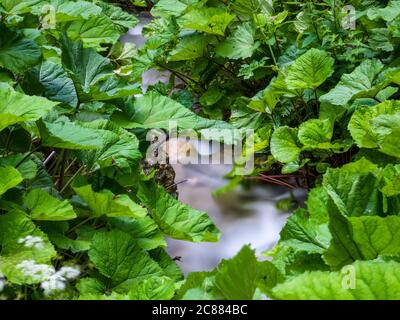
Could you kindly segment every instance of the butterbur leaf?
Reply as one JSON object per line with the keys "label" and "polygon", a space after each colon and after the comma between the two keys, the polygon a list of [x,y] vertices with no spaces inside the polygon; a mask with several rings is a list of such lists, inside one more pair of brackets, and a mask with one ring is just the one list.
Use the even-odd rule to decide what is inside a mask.
{"label": "butterbur leaf", "polygon": [[330,143],[333,133],[333,128],[330,120],[326,119],[322,120],[323,119],[311,119],[304,122],[299,126],[298,137],[300,141],[305,147],[313,148],[328,149],[332,147]]}
{"label": "butterbur leaf", "polygon": [[275,130],[271,138],[271,152],[275,159],[283,163],[289,163],[298,160],[301,150],[297,136],[297,129],[290,128],[286,126],[282,126]]}
{"label": "butterbur leaf", "polygon": [[204,51],[210,42],[212,37],[199,34],[189,34],[179,39],[178,43],[175,47],[169,54],[168,61],[179,61],[195,59],[203,56]]}
{"label": "butterbur leaf", "polygon": [[66,200],[62,201],[52,196],[45,191],[41,189],[34,189],[24,196],[24,204],[29,210],[30,215],[33,220],[49,220],[51,221],[68,220],[76,218],[77,216],[73,209],[72,205]]}
{"label": "butterbur leaf", "polygon": [[141,218],[136,219],[129,217],[115,217],[109,218],[110,224],[114,227],[121,230],[130,235],[135,239],[140,247],[146,250],[151,250],[160,247],[166,247],[167,245],[164,235],[154,221],[150,216],[146,216]]}
{"label": "butterbur leaf", "polygon": [[340,168],[329,168],[323,178],[323,186],[341,213],[347,216],[376,215],[383,215],[381,204],[379,200],[378,180],[376,176],[378,173],[378,167],[364,158],[355,162],[347,164]]}
{"label": "butterbur leaf", "polygon": [[66,73],[59,65],[51,61],[43,61],[41,65],[33,69],[27,74],[27,78],[24,84],[24,87],[28,93],[38,95],[42,94],[50,100],[62,102],[74,107],[78,104],[78,99],[74,84],[70,77]]}
{"label": "butterbur leaf", "polygon": [[152,15],[155,16],[167,17],[172,16],[178,16],[182,13],[184,12],[187,7],[185,3],[185,1],[171,0],[160,0],[152,7],[151,12]]}
{"label": "butterbur leaf", "polygon": [[96,16],[92,16],[85,20],[77,20],[71,23],[66,31],[69,38],[74,41],[82,41],[84,47],[92,47],[98,49],[102,48],[99,46],[104,43],[109,43],[113,44],[118,40],[120,35],[118,31],[116,30],[112,21],[110,18],[104,15],[100,15]]}
{"label": "butterbur leaf", "polygon": [[8,69],[14,72],[22,72],[33,66],[38,63],[41,56],[41,52],[40,48],[33,40],[26,38],[19,34],[13,32],[9,30],[4,27],[0,27],[0,66],[4,68]]}
{"label": "butterbur leaf", "polygon": [[367,14],[369,19],[371,20],[375,20],[382,19],[388,22],[392,21],[400,15],[400,1],[396,0],[391,0],[386,7],[382,8],[376,8],[376,7],[368,9]]}
{"label": "butterbur leaf", "polygon": [[175,293],[175,285],[174,281],[170,278],[166,277],[158,277],[154,276],[144,280],[134,286],[132,290],[130,291],[129,298],[133,300],[171,300]]}
{"label": "butterbur leaf", "polygon": [[300,299],[323,300],[398,300],[400,297],[400,263],[392,261],[385,262],[377,261],[357,261],[341,271],[329,272],[316,271],[306,272],[302,274],[288,279],[284,282],[276,286],[272,291],[272,297],[276,299]]}
{"label": "butterbur leaf", "polygon": [[34,96],[29,96],[19,92],[14,91],[12,87],[6,84],[0,84],[0,95],[2,98],[0,101],[0,131],[7,127],[7,126],[21,122],[37,120],[45,115],[59,103],[47,100],[46,98]]}
{"label": "butterbur leaf", "polygon": [[92,242],[92,246],[89,252],[89,257],[101,274],[109,279],[109,288],[113,288],[117,292],[126,292],[135,284],[152,276],[162,276],[163,272],[159,265],[144,251],[136,243],[128,234],[117,230],[107,232],[99,232],[94,235]]}
{"label": "butterbur leaf", "polygon": [[192,208],[180,202],[174,198],[161,187],[152,181],[140,183],[137,196],[149,209],[154,220],[165,234],[172,238],[177,239],[198,242],[202,241],[207,242],[214,242],[218,240],[220,232],[210,219],[206,213]]}
{"label": "butterbur leaf", "polygon": [[221,261],[219,265],[211,272],[194,272],[189,274],[185,282],[180,289],[177,296],[180,299],[194,299],[209,300],[213,299],[242,300],[246,300],[253,299],[256,290],[259,286],[265,294],[281,280],[281,275],[274,265],[269,261],[257,261],[254,251],[245,245],[233,258]]}
{"label": "butterbur leaf", "polygon": [[135,203],[129,196],[125,194],[115,195],[110,191],[105,189],[100,192],[94,192],[91,185],[85,185],[87,186],[75,187],[73,188],[77,195],[84,200],[92,211],[95,216],[106,215],[110,217],[120,217],[118,216],[137,218],[144,217],[147,213],[146,209]]}
{"label": "butterbur leaf", "polygon": [[327,102],[333,105],[338,105],[340,106],[345,105],[356,95],[359,97],[373,97],[382,89],[378,87],[370,93],[370,91],[373,87],[376,78],[383,68],[383,64],[378,60],[365,60],[349,74],[344,74],[337,85],[327,93],[321,96],[319,100],[322,102]]}
{"label": "butterbur leaf", "polygon": [[257,49],[258,45],[254,40],[253,35],[254,31],[250,23],[246,23],[241,25],[234,31],[232,35],[219,44],[215,51],[218,56],[234,59],[242,59],[247,58],[252,56],[253,52]]}
{"label": "butterbur leaf", "polygon": [[353,138],[359,147],[368,148],[379,148],[380,151],[391,156],[400,157],[400,150],[398,142],[400,135],[400,129],[398,120],[400,119],[400,103],[388,100],[377,105],[370,107],[363,106],[357,108],[349,122],[348,128]]}
{"label": "butterbur leaf", "polygon": [[232,126],[223,121],[205,119],[197,115],[181,104],[170,98],[151,91],[143,96],[135,98],[134,102],[131,104],[126,106],[126,112],[117,112],[112,115],[112,120],[124,128],[142,128],[151,129],[153,128],[168,129],[171,121],[176,121],[178,128],[183,130],[186,129],[192,129],[197,130],[206,128],[223,129],[232,129]]}
{"label": "butterbur leaf", "polygon": [[380,183],[380,191],[384,194],[389,197],[392,196],[396,196],[400,194],[400,165],[394,165],[390,164],[385,167],[382,173]]}
{"label": "butterbur leaf", "polygon": [[6,192],[8,190],[18,185],[23,179],[20,172],[16,169],[15,168],[10,166],[5,166],[7,167],[0,167],[0,196]]}
{"label": "butterbur leaf", "polygon": [[289,89],[293,90],[300,89],[314,89],[321,85],[333,73],[333,69],[334,60],[327,52],[316,49],[311,49],[295,60],[293,64],[289,67],[285,81]]}
{"label": "butterbur leaf", "polygon": [[209,34],[224,35],[225,29],[233,19],[235,16],[228,13],[224,10],[220,8],[214,8],[210,7],[208,8],[194,8],[188,12],[178,19],[178,24],[183,28],[188,28],[209,33]]}
{"label": "butterbur leaf", "polygon": [[347,217],[343,215],[335,208],[331,205],[330,210],[330,217],[329,228],[332,235],[332,239],[329,247],[324,254],[324,259],[331,267],[338,268],[357,260],[372,260],[381,255],[396,255],[400,253],[400,236],[398,232],[400,225],[400,217],[396,216],[379,217],[373,216]]}

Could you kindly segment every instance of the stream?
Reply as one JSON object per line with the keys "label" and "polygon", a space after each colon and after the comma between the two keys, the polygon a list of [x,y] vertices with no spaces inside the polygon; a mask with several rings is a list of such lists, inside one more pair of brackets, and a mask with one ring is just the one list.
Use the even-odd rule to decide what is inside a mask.
{"label": "stream", "polygon": [[[249,244],[258,254],[273,247],[279,239],[279,233],[286,221],[288,214],[277,210],[276,203],[279,199],[287,198],[289,194],[287,190],[281,187],[268,185],[258,185],[245,190],[241,186],[218,197],[213,197],[212,192],[225,185],[227,181],[224,177],[231,169],[232,165],[198,164],[180,165],[173,165],[176,173],[176,181],[178,183],[179,200],[199,210],[206,211],[222,233],[220,241],[215,243],[197,243],[168,239],[168,253],[173,257],[179,257],[178,263],[185,274],[189,272],[211,270],[223,259],[232,257],[240,250],[243,245]],[[152,19],[147,15],[139,16],[141,22],[120,39],[121,41],[135,43],[138,48],[143,45],[144,39],[141,33],[143,26]],[[166,83],[171,75],[167,72],[160,72],[156,70],[149,70],[142,75],[142,88],[145,92],[148,86],[159,81]]]}

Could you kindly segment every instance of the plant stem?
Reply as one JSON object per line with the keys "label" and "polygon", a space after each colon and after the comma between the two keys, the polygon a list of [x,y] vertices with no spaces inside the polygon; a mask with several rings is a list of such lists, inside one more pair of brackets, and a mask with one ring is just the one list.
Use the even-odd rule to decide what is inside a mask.
{"label": "plant stem", "polygon": [[60,193],[63,193],[66,189],[79,173],[83,170],[84,166],[81,166],[74,174],[66,183],[61,190]]}

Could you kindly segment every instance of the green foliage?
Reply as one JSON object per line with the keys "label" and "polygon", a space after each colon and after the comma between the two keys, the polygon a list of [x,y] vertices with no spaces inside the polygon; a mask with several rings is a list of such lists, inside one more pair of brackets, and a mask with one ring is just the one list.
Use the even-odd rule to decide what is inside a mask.
{"label": "green foliage", "polygon": [[[263,1],[253,0],[221,1],[155,1],[151,11],[155,18],[143,28],[146,42],[141,48],[118,42],[120,37],[138,22],[134,15],[107,1],[0,1],[1,19],[0,30],[0,267],[10,299],[250,299],[264,297],[279,299],[399,299],[400,211],[400,110],[399,106],[400,64],[397,55],[400,43],[399,1],[357,1],[356,29],[344,29],[341,24],[343,1]],[[149,129],[168,129],[171,120],[176,122],[178,130],[229,129],[253,129],[255,165],[250,177],[292,188],[301,187],[309,190],[306,206],[299,208],[289,217],[276,246],[265,254],[270,260],[259,261],[251,247],[245,245],[235,257],[223,261],[212,271],[190,273],[185,280],[176,263],[166,252],[166,237],[193,242],[217,242],[221,234],[207,214],[179,202],[168,190],[175,184],[162,184],[155,172],[160,169],[144,170],[143,160],[148,142],[145,137]],[[169,71],[172,75],[168,84],[155,84],[144,94],[140,88],[142,73],[153,68]],[[242,182],[238,163],[229,175],[232,180],[225,190]],[[48,282],[58,276],[59,286],[49,291]],[[65,266],[80,276],[61,276]],[[143,1],[130,1],[137,6],[143,6]]]}

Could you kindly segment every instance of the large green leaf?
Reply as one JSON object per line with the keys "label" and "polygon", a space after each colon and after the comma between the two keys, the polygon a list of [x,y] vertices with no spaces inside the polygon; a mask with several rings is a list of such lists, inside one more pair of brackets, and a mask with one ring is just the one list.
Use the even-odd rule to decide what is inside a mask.
{"label": "large green leaf", "polygon": [[24,84],[24,90],[26,87],[26,92],[37,95],[42,95],[51,100],[57,101],[68,104],[73,107],[77,107],[78,99],[74,83],[64,70],[57,64],[51,61],[43,61],[40,66],[34,68],[27,74],[27,78]]}
{"label": "large green leaf", "polygon": [[79,158],[92,170],[96,170],[100,168],[114,167],[125,168],[137,163],[141,157],[141,154],[139,150],[139,142],[135,135],[119,127],[111,122],[104,120],[96,120],[96,121],[81,123],[82,126],[86,128],[93,129],[107,130],[107,134],[103,134],[104,140],[102,149],[88,151],[87,149],[79,153]]}
{"label": "large green leaf", "polygon": [[345,217],[332,206],[330,209],[330,218],[329,227],[332,235],[332,239],[329,247],[324,254],[324,260],[333,267],[338,268],[357,260],[372,260],[381,255],[396,255],[400,253],[400,235],[398,231],[400,227],[400,217],[396,216],[379,217],[375,216]]}
{"label": "large green leaf", "polygon": [[160,247],[166,247],[167,244],[164,238],[164,235],[154,221],[150,216],[146,216],[138,219],[127,217],[115,217],[109,219],[111,225],[116,228],[121,230],[130,235],[135,239],[140,247],[146,250],[154,249]]}
{"label": "large green leaf", "polygon": [[400,103],[397,101],[392,101],[388,100],[377,105],[368,107],[366,106],[362,106],[357,108],[349,122],[348,127],[353,138],[359,147],[366,148],[379,148],[379,151],[392,156],[400,157],[400,148],[397,140],[400,138],[400,127],[399,123],[400,117]]}
{"label": "large green leaf", "polygon": [[99,101],[114,99],[132,95],[138,92],[138,86],[131,84],[124,79],[115,75],[113,71],[113,66],[108,58],[103,57],[92,48],[84,48],[83,43],[79,41],[76,43],[63,34],[62,41],[62,62],[65,69],[68,70],[78,92],[80,102]]}
{"label": "large green leaf", "polygon": [[118,31],[116,30],[112,21],[110,18],[104,15],[100,15],[96,16],[92,16],[85,20],[77,20],[71,23],[66,31],[69,38],[74,41],[82,41],[84,46],[87,47],[101,48],[100,44],[109,43],[113,44],[119,39],[120,35]]}
{"label": "large green leaf", "polygon": [[[15,284],[30,283],[35,282],[34,280],[27,276],[20,270],[15,267],[24,260],[34,260],[38,263],[50,264],[52,258],[56,257],[56,252],[44,233],[22,212],[18,211],[13,211],[0,216],[0,243],[2,247],[0,258],[0,271],[6,276],[8,280]],[[27,236],[31,236],[40,237],[42,240],[42,248],[28,247],[18,241],[26,237]]]}
{"label": "large green leaf", "polygon": [[21,122],[37,120],[44,116],[58,103],[47,100],[46,98],[34,96],[29,96],[19,92],[16,92],[11,86],[2,83],[0,86],[0,131],[7,127],[7,126]]}
{"label": "large green leaf", "polygon": [[[319,271],[309,272],[290,278],[281,284],[278,284],[273,290],[272,297],[278,299],[294,299],[353,300],[384,300],[391,299],[396,300],[400,299],[400,264],[396,262],[366,261],[362,262],[358,261],[351,265],[342,272],[323,272]],[[352,279],[354,276],[354,284]]]}
{"label": "large green leaf", "polygon": [[34,189],[24,196],[24,204],[28,209],[32,220],[48,220],[53,221],[64,220],[68,220],[76,218],[77,216],[73,209],[72,205],[66,200],[62,201],[52,196],[45,191],[41,189]]}
{"label": "large green leaf", "polygon": [[298,137],[300,141],[305,147],[314,148],[327,149],[332,148],[331,141],[333,133],[333,128],[330,119],[311,119],[302,123],[299,127],[298,133]]}
{"label": "large green leaf", "polygon": [[0,196],[6,192],[8,190],[16,186],[21,182],[22,182],[23,178],[18,170],[11,166],[6,166],[4,167],[0,167]]}
{"label": "large green leaf", "polygon": [[187,205],[181,203],[164,190],[162,187],[151,181],[140,183],[137,195],[140,199],[149,209],[153,218],[163,232],[171,238],[196,242],[205,241],[213,242],[218,240],[220,235],[219,231],[205,212],[194,209]]}
{"label": "large green leaf", "polygon": [[92,246],[89,252],[89,257],[101,274],[108,278],[108,288],[121,292],[127,291],[136,283],[154,276],[159,276],[163,274],[161,267],[144,251],[136,243],[128,234],[117,230],[107,232],[100,232],[95,234],[92,241]]}
{"label": "large green leaf", "polygon": [[59,118],[56,122],[52,123],[43,121],[38,124],[43,145],[57,148],[82,150],[101,149],[105,146],[106,142],[112,140],[114,133],[107,130],[88,128],[79,125],[74,122],[70,122],[68,118]]}
{"label": "large green leaf", "polygon": [[86,186],[76,187],[73,188],[77,195],[84,200],[92,211],[95,216],[106,215],[112,217],[117,217],[121,216],[126,217],[139,218],[144,217],[147,213],[146,209],[137,204],[131,200],[129,196],[125,194],[116,195],[110,191],[105,189],[99,192],[94,192],[91,185],[84,185]]}
{"label": "large green leaf", "polygon": [[320,97],[320,102],[327,102],[331,104],[341,106],[346,104],[356,95],[359,97],[374,97],[381,88],[370,91],[373,87],[376,78],[383,68],[383,64],[378,60],[365,60],[349,74],[344,74],[336,87]]}
{"label": "large green leaf", "polygon": [[333,73],[333,69],[334,60],[327,52],[316,49],[311,49],[295,60],[293,64],[289,67],[285,81],[290,90],[303,89],[314,89],[321,85]]}
{"label": "large green leaf", "polygon": [[396,0],[391,0],[387,5],[387,6],[383,8],[379,8],[375,7],[368,9],[367,14],[369,19],[373,20],[382,19],[383,19],[388,22],[395,20],[400,14],[400,1]]}
{"label": "large green leaf", "polygon": [[323,178],[323,186],[341,213],[347,216],[378,215],[383,214],[380,199],[378,187],[378,180],[376,176],[378,172],[378,167],[364,158],[352,163],[347,164],[343,167],[334,169],[329,168]]}
{"label": "large green leaf", "polygon": [[298,160],[301,150],[300,144],[297,137],[297,129],[286,127],[288,126],[281,126],[273,132],[271,139],[271,152],[275,159],[283,163],[289,163]]}
{"label": "large green leaf", "polygon": [[209,7],[207,8],[194,8],[188,12],[178,19],[178,24],[183,28],[187,28],[209,33],[209,34],[224,35],[225,29],[234,18],[235,16],[228,13],[222,8]]}
{"label": "large green leaf", "polygon": [[18,73],[25,71],[30,67],[38,63],[41,56],[41,51],[39,46],[32,40],[25,37],[21,34],[15,33],[9,30],[4,27],[0,27],[0,66],[2,67]]}
{"label": "large green leaf", "polygon": [[253,52],[257,49],[258,45],[254,40],[254,31],[250,23],[246,23],[240,26],[226,39],[217,46],[216,50],[216,54],[219,56],[234,59],[242,59],[247,58],[252,56]]}
{"label": "large green leaf", "polygon": [[211,272],[193,272],[189,274],[185,282],[178,292],[177,298],[187,300],[213,300],[217,299],[238,300],[248,300],[253,299],[257,287],[261,288],[263,292],[267,292],[280,280],[281,276],[277,269],[268,261],[259,262],[256,258],[254,251],[245,245],[233,258],[226,260],[222,260],[218,266]]}
{"label": "large green leaf", "polygon": [[123,112],[114,113],[112,120],[126,128],[143,128],[150,129],[154,128],[169,129],[170,121],[176,121],[179,129],[201,129],[205,128],[224,129],[233,129],[229,124],[222,121],[205,119],[197,115],[181,104],[170,98],[151,91],[143,96],[135,98],[134,102],[130,105],[126,106],[126,112],[122,113]]}
{"label": "large green leaf", "polygon": [[183,36],[181,39],[180,37],[178,44],[175,47],[169,54],[168,61],[178,61],[195,59],[203,56],[205,50],[208,44],[210,43],[211,37],[200,34],[191,34]]}

